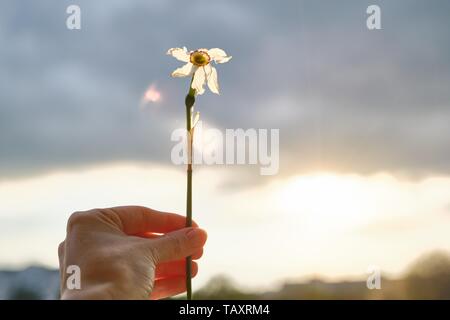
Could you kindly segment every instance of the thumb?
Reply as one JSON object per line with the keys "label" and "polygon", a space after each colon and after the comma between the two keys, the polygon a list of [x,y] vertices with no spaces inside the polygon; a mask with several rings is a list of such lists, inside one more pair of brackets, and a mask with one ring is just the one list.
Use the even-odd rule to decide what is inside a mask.
{"label": "thumb", "polygon": [[186,228],[168,233],[158,238],[149,240],[152,244],[153,252],[158,263],[182,259],[193,254],[203,247],[207,239],[207,235],[205,231],[199,228]]}

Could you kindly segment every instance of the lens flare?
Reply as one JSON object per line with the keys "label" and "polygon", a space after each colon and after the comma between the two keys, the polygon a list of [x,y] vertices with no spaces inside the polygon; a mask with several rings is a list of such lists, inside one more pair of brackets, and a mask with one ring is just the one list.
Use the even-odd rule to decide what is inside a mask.
{"label": "lens flare", "polygon": [[147,89],[143,95],[143,96],[141,100],[141,105],[143,106],[149,103],[156,103],[160,101],[162,97],[160,91],[158,91],[155,85],[156,84],[151,84]]}

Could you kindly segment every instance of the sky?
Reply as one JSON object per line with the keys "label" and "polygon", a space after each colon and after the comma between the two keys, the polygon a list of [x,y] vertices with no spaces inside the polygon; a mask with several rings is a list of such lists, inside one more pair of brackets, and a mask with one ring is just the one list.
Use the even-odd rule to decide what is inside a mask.
{"label": "sky", "polygon": [[[184,213],[185,169],[171,163],[171,132],[184,126],[184,100],[189,80],[170,78],[170,73],[181,64],[165,54],[170,47],[206,48],[221,47],[234,57],[228,64],[218,65],[221,96],[206,92],[195,103],[206,126],[223,130],[230,128],[280,129],[280,167],[277,175],[261,176],[256,165],[224,166],[196,165],[194,177],[194,218],[210,233],[198,280],[201,285],[216,273],[227,273],[243,286],[266,287],[286,279],[315,275],[335,277],[364,274],[370,265],[377,265],[387,272],[397,273],[420,254],[436,249],[450,250],[450,51],[449,1],[293,1],[200,1],[107,1],[5,0],[0,5],[0,266],[20,267],[32,263],[57,266],[56,246],[64,237],[66,220],[72,211],[126,204],[139,204],[166,211]],[[382,30],[366,29],[366,8],[373,3],[381,6]],[[76,3],[81,9],[81,30],[66,29],[66,6]],[[142,97],[151,84],[161,95],[159,102],[142,104]]]}

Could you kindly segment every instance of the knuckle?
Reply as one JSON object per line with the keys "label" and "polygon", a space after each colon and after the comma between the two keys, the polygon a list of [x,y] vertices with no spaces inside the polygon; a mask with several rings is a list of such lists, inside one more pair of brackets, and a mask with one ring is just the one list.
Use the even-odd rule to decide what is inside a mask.
{"label": "knuckle", "polygon": [[170,239],[172,250],[173,255],[176,256],[181,256],[183,252],[184,242],[182,238],[182,237],[170,235],[167,236],[170,238]]}
{"label": "knuckle", "polygon": [[88,212],[77,211],[77,212],[72,213],[69,218],[67,224],[67,231],[69,231],[74,227],[82,224],[85,223],[87,218],[88,218],[89,214]]}
{"label": "knuckle", "polygon": [[64,252],[65,241],[62,241],[58,246],[58,255],[59,257],[63,256]]}
{"label": "knuckle", "polygon": [[77,212],[72,213],[69,218],[68,220],[68,224],[70,225],[74,225],[80,222],[84,217],[85,213],[80,211],[75,211]]}

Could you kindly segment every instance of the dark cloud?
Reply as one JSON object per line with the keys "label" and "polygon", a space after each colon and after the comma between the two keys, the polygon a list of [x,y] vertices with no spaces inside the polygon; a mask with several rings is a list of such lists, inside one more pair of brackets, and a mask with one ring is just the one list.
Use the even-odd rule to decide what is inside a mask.
{"label": "dark cloud", "polygon": [[[449,1],[376,1],[382,8],[382,31],[367,31],[365,8],[374,1],[283,1],[209,1],[76,1],[82,10],[82,31],[68,31],[65,26],[67,1],[19,1],[7,0],[0,3],[0,175],[11,177],[76,166],[124,160],[170,162],[170,132],[184,124],[183,100],[188,80],[170,79],[168,75],[179,63],[164,54],[169,47],[185,45],[189,47],[223,47],[234,56],[230,64],[219,66],[219,76],[223,93],[221,97],[208,94],[197,100],[204,120],[223,128],[280,128],[281,156],[281,174],[290,174],[318,168],[366,173],[388,171],[409,174],[450,173],[450,45],[448,12],[450,5]],[[155,81],[165,95],[162,105],[142,111],[138,108],[140,97],[147,86]]]}

